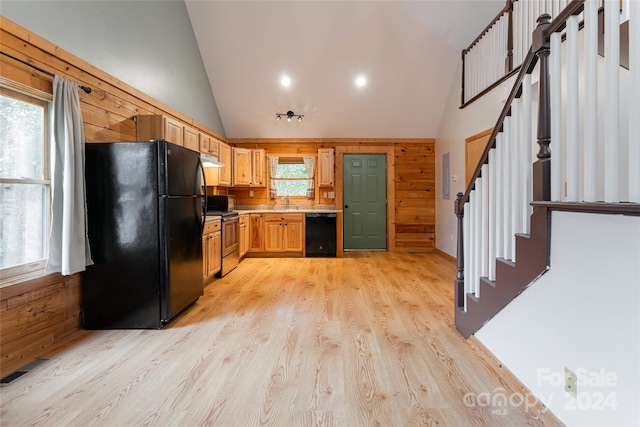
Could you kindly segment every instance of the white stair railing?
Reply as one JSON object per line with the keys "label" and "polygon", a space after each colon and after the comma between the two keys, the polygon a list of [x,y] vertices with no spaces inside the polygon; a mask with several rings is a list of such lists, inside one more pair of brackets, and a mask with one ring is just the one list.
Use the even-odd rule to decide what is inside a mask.
{"label": "white stair railing", "polygon": [[[620,66],[620,25],[625,14],[621,13],[619,0],[604,0],[605,38],[604,57],[598,55],[598,25],[601,0],[572,0],[553,23],[547,15],[540,16],[533,38],[533,43],[526,56],[507,100],[465,193],[458,193],[455,209],[458,220],[458,257],[456,281],[456,326],[466,337],[491,316],[477,304],[469,311],[467,295],[482,301],[481,289],[489,290],[500,298],[516,296],[506,291],[500,296],[500,283],[505,282],[506,288],[521,290],[548,266],[548,257],[541,239],[546,239],[545,211],[532,209],[531,205],[553,209],[594,209],[599,212],[637,211],[637,205],[631,206],[627,202],[640,203],[640,1],[630,2],[626,15],[629,33],[629,69]],[[518,269],[516,241],[535,258],[534,263]],[[533,111],[532,85],[538,85],[537,113]],[[532,148],[534,113],[538,126],[536,138],[539,148]],[[538,10],[559,5],[558,1],[541,1]],[[512,272],[502,276],[497,265],[510,269],[509,261],[516,265]],[[495,282],[495,287],[482,288],[483,279]],[[530,239],[517,240],[518,233],[531,234]],[[610,202],[605,206],[594,206],[596,201]],[[536,220],[536,229],[531,231],[531,217]],[[540,75],[538,81],[532,83],[533,73]],[[534,150],[537,154],[536,164],[532,164]]]}
{"label": "white stair railing", "polygon": [[[566,26],[551,34],[550,80],[551,84],[551,135],[553,156],[551,180],[553,202],[640,202],[638,169],[640,162],[638,135],[639,99],[638,41],[640,37],[638,30],[638,1],[627,2],[621,13],[619,0],[604,0],[604,57],[598,55],[598,11],[602,0],[584,0],[584,13],[567,17]],[[629,71],[620,66],[620,26],[623,20],[629,23]],[[566,39],[562,46],[561,41],[562,37]]]}

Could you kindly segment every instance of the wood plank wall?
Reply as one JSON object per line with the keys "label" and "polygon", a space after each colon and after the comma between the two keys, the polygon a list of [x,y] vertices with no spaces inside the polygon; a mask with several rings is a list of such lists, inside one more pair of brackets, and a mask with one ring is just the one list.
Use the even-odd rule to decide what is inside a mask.
{"label": "wood plank wall", "polygon": [[[247,148],[263,148],[268,155],[291,156],[317,155],[318,148],[357,147],[378,146],[393,147],[395,168],[394,187],[386,189],[394,195],[388,200],[395,199],[395,225],[394,223],[395,239],[391,245],[396,251],[419,252],[431,251],[435,249],[435,139],[228,139],[231,145]],[[238,204],[245,205],[265,205],[273,203],[269,198],[267,189],[254,188],[254,196],[250,198],[248,189],[234,189],[230,191],[236,195]],[[303,203],[333,204],[336,200],[322,198],[322,193],[326,191],[342,192],[340,188],[323,188],[316,191],[316,201]]]}
{"label": "wood plank wall", "polygon": [[[133,141],[137,139],[134,117],[139,114],[161,114],[169,116],[204,132],[226,140],[213,131],[65,51],[0,15],[0,49],[4,52],[33,64],[43,69],[76,81],[93,89],[91,95],[79,90],[86,142]],[[0,376],[9,373],[36,358],[46,354],[48,348],[57,341],[80,328],[80,291],[81,275],[62,276],[56,274],[0,288],[0,321],[1,325],[0,352]],[[17,83],[52,94],[52,78],[5,56],[0,56],[0,75]]]}
{"label": "wood plank wall", "polygon": [[[212,130],[175,110],[159,102],[5,18],[0,15],[0,50],[54,73],[76,81],[93,89],[91,94],[79,92],[87,142],[131,141],[137,139],[134,117],[140,114],[164,114],[225,141]],[[79,312],[81,275],[68,276],[51,275],[0,289],[0,318],[2,325],[2,338],[0,342],[0,373],[3,375],[44,354],[49,346],[66,335],[80,328]],[[396,167],[395,180],[396,250],[415,251],[433,251],[435,239],[435,161],[433,140],[323,140],[282,140],[230,141],[233,145],[256,147],[264,146],[268,153],[296,155],[316,154],[319,147],[371,145],[390,145],[394,147]],[[0,76],[51,94],[52,81],[50,77],[2,55],[0,61]],[[248,190],[234,190],[241,204],[267,204],[258,202],[268,198],[267,189],[255,189],[254,198],[248,198]],[[320,197],[314,203],[331,204],[333,200]]]}

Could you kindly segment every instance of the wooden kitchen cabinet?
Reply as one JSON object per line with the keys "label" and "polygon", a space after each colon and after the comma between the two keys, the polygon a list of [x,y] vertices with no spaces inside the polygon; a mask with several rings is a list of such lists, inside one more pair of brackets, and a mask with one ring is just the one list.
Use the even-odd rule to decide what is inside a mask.
{"label": "wooden kitchen cabinet", "polygon": [[242,258],[248,251],[250,243],[249,234],[249,214],[243,214],[239,216],[239,257]]}
{"label": "wooden kitchen cabinet", "polygon": [[249,214],[249,237],[248,252],[264,252],[264,227],[263,214]]}
{"label": "wooden kitchen cabinet", "polygon": [[203,249],[203,282],[207,281],[220,271],[221,267],[221,221],[219,218],[205,223],[202,239]]}
{"label": "wooden kitchen cabinet", "polygon": [[183,144],[185,148],[188,148],[194,151],[199,152],[200,147],[199,140],[199,132],[195,129],[188,126],[184,126],[183,131]]}
{"label": "wooden kitchen cabinet", "polygon": [[303,252],[304,238],[304,214],[264,214],[264,252]]}
{"label": "wooden kitchen cabinet", "polygon": [[219,145],[219,141],[215,138],[207,134],[200,132],[199,135],[199,151],[204,154],[217,158],[219,150],[218,149]]}
{"label": "wooden kitchen cabinet", "polygon": [[250,149],[232,147],[233,176],[232,185],[235,186],[249,186],[251,183],[251,170],[252,154]]}
{"label": "wooden kitchen cabinet", "polygon": [[232,163],[231,148],[227,143],[219,142],[219,161],[225,165],[218,169],[219,176],[218,185],[221,186],[231,186],[232,170]]}
{"label": "wooden kitchen cabinet", "polygon": [[318,185],[321,187],[334,187],[334,149],[328,148],[330,149],[318,149]]}
{"label": "wooden kitchen cabinet", "polygon": [[184,146],[184,124],[170,117],[161,115],[138,115],[136,118],[136,132],[137,140],[142,141],[147,141],[157,139],[163,139],[178,145]]}
{"label": "wooden kitchen cabinet", "polygon": [[252,149],[251,152],[251,186],[262,187],[266,186],[266,154],[264,149]]}

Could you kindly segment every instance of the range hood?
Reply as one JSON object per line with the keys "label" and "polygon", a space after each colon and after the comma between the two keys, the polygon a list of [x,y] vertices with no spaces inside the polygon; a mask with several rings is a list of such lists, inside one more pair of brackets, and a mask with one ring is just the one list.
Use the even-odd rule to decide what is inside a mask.
{"label": "range hood", "polygon": [[224,167],[224,164],[220,162],[214,157],[205,154],[201,154],[200,156],[203,167],[218,168]]}

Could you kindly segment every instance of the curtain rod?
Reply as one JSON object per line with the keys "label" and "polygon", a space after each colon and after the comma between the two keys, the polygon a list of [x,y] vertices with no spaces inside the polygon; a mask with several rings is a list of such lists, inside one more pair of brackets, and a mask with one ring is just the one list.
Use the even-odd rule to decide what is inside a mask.
{"label": "curtain rod", "polygon": [[[51,77],[55,76],[56,75],[52,73],[39,67],[20,59],[9,54],[3,51],[0,51],[0,55],[1,54],[19,62],[47,75]],[[88,94],[92,92],[92,90],[90,87],[79,85],[79,88],[83,90],[84,92]]]}

